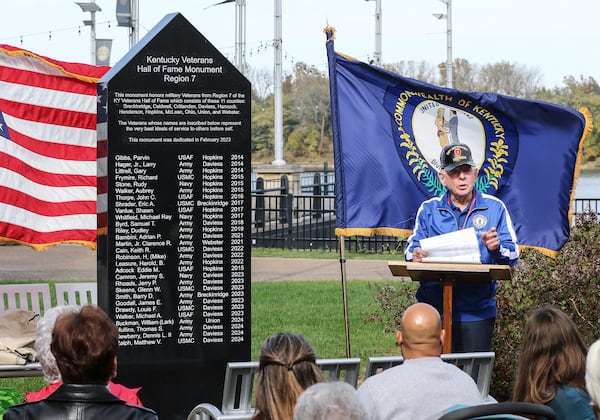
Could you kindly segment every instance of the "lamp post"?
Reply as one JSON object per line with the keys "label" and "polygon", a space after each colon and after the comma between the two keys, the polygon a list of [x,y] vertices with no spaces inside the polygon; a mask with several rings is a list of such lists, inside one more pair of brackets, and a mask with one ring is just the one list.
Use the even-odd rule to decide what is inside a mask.
{"label": "lamp post", "polygon": [[130,31],[129,48],[132,49],[137,43],[139,39],[139,5],[138,0],[131,0],[131,23],[132,25]]}
{"label": "lamp post", "polygon": [[96,63],[96,42],[95,21],[96,23],[95,13],[101,11],[101,9],[96,3],[92,1],[93,2],[76,2],[77,5],[79,5],[83,12],[90,12],[90,20],[84,20],[83,22],[85,26],[90,26],[91,30],[90,35],[91,40],[90,43],[90,64],[95,65]]}
{"label": "lamp post", "polygon": [[235,61],[237,67],[242,74],[246,74],[246,0],[236,0],[236,31],[235,35],[236,39],[236,53]]}
{"label": "lamp post", "polygon": [[282,71],[282,0],[274,0],[274,30],[275,34],[274,41],[274,156],[275,158],[272,164],[281,166],[287,164],[283,157],[283,110]]}
{"label": "lamp post", "polygon": [[375,12],[375,41],[374,64],[380,67],[381,63],[381,43],[382,35],[381,4],[381,0],[365,0],[368,1],[375,1],[376,5]]}
{"label": "lamp post", "polygon": [[118,0],[116,10],[117,25],[129,28],[129,48],[132,49],[137,44],[139,36],[139,5],[138,0]]}
{"label": "lamp post", "polygon": [[235,3],[236,7],[235,14],[235,51],[234,64],[241,73],[245,75],[246,73],[246,0],[223,0],[219,2],[205,8],[205,9],[210,7],[228,3]]}
{"label": "lamp post", "polygon": [[447,10],[446,14],[434,14],[432,15],[438,19],[446,19],[447,23],[447,48],[446,71],[446,86],[452,89],[453,85],[452,52],[452,11],[451,0],[439,0],[447,5]]}

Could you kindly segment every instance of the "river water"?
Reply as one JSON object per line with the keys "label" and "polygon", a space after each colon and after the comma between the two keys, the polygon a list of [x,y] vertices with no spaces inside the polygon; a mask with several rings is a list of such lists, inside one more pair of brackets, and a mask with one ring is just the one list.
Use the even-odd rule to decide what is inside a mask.
{"label": "river water", "polygon": [[600,199],[600,171],[582,171],[579,176],[576,188],[576,198],[583,199]]}
{"label": "river water", "polygon": [[[600,170],[596,170],[592,171],[581,171],[578,180],[576,188],[576,198],[581,199],[600,199]],[[304,187],[305,184],[311,187],[314,182],[314,172],[307,172],[301,175],[301,183]],[[333,172],[328,172],[328,182],[334,184]],[[253,171],[253,188],[255,188],[256,173]],[[309,187],[310,193],[312,193],[312,189]]]}

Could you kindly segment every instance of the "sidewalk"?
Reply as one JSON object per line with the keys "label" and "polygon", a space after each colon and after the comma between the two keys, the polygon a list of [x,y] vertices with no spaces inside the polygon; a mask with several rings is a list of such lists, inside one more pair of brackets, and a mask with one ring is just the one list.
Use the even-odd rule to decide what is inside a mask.
{"label": "sidewalk", "polygon": [[[44,251],[37,252],[27,246],[5,245],[0,247],[0,280],[96,280],[96,252],[81,245],[63,245],[53,246]],[[252,258],[251,265],[251,276],[252,282],[294,281],[305,280],[341,280],[341,267],[339,259],[281,258]],[[346,261],[346,280],[389,280],[393,279],[385,260],[362,260],[352,259]]]}

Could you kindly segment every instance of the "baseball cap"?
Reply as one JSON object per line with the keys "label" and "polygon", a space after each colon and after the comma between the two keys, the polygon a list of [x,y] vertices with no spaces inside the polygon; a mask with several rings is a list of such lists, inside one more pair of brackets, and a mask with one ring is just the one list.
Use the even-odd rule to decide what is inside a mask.
{"label": "baseball cap", "polygon": [[441,168],[449,172],[459,166],[464,165],[476,166],[473,160],[470,148],[465,144],[451,144],[445,146],[442,150],[440,156]]}

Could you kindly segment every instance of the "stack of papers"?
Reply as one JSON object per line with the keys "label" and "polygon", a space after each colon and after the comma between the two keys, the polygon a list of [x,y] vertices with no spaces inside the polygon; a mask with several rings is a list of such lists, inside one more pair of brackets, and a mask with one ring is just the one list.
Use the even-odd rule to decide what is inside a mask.
{"label": "stack of papers", "polygon": [[420,241],[421,248],[428,253],[428,257],[424,258],[422,262],[457,263],[474,263],[481,264],[478,238],[474,228],[469,228],[424,239]]}

